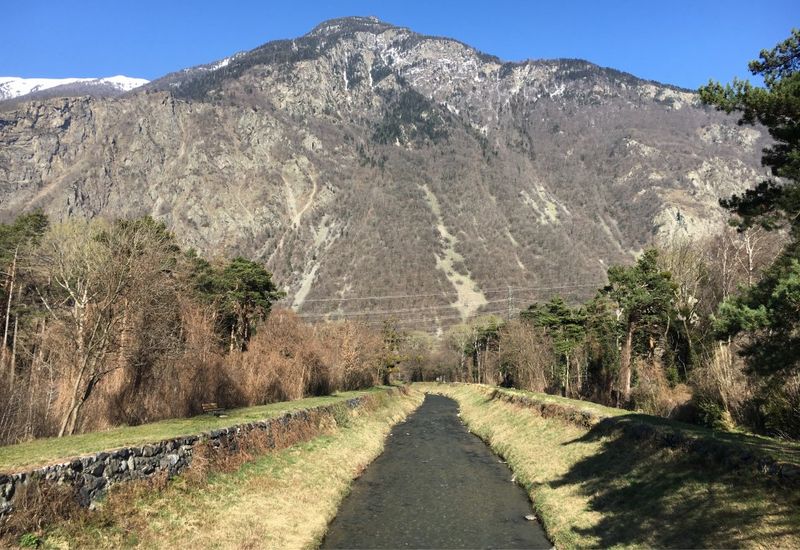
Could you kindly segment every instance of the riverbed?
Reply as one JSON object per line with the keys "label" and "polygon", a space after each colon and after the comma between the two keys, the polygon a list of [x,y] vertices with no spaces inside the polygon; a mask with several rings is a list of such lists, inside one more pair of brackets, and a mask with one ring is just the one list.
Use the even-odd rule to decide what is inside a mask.
{"label": "riverbed", "polygon": [[552,548],[538,522],[525,518],[533,513],[530,502],[524,490],[512,481],[513,475],[508,466],[478,438],[469,432],[458,416],[458,405],[454,400],[438,395],[428,395],[422,405],[404,422],[396,426],[387,440],[384,452],[354,484],[350,495],[345,499],[322,544],[322,548]]}

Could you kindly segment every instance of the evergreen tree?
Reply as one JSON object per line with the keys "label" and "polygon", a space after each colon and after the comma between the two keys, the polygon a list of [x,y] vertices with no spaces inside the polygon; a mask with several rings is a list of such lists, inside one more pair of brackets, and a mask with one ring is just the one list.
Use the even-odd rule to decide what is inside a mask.
{"label": "evergreen tree", "polygon": [[217,317],[217,323],[224,337],[228,338],[229,351],[236,349],[244,351],[258,323],[266,318],[273,302],[285,295],[274,285],[270,273],[260,264],[239,256],[220,267],[216,268],[192,251],[186,255],[192,266],[192,282],[197,293],[205,301],[214,305]]}
{"label": "evergreen tree", "polygon": [[741,196],[735,195],[721,203],[741,217],[742,225],[751,225],[756,222],[770,228],[784,221],[789,221],[795,234],[800,230],[800,71],[800,30],[794,29],[789,38],[771,50],[763,50],[760,54],[760,60],[751,61],[749,68],[754,75],[763,77],[766,87],[756,87],[749,82],[736,79],[730,84],[724,86],[716,82],[711,82],[699,90],[702,101],[728,113],[741,112],[740,124],[753,124],[757,121],[766,127],[775,143],[763,151],[762,163],[770,168],[774,177],[761,183]]}
{"label": "evergreen tree", "polygon": [[620,357],[619,386],[621,400],[626,403],[630,401],[634,339],[637,334],[659,333],[669,320],[673,307],[675,295],[675,287],[668,272],[660,271],[657,261],[658,253],[655,249],[646,250],[634,266],[613,266],[608,271],[609,283],[602,292],[616,303],[618,320],[624,332],[624,336]]}
{"label": "evergreen tree", "polygon": [[[586,315],[584,310],[580,308],[573,309],[568,306],[560,296],[556,296],[547,303],[534,305],[522,313],[522,317],[531,320],[535,324],[544,328],[553,340],[553,346],[555,353],[563,359],[560,376],[561,391],[563,395],[568,395],[570,391],[570,383],[571,369],[575,351],[584,343],[586,335]],[[580,378],[581,366],[576,364],[578,379],[578,391],[582,383]]]}
{"label": "evergreen tree", "polygon": [[730,337],[746,331],[750,337],[743,350],[753,370],[763,373],[797,373],[800,366],[800,231],[800,31],[795,29],[789,38],[770,50],[762,50],[760,59],[750,63],[751,72],[764,78],[765,87],[755,87],[748,82],[737,80],[726,86],[712,82],[700,90],[701,100],[724,111],[741,113],[740,124],[762,123],[776,142],[763,151],[762,163],[771,169],[773,177],[740,195],[720,202],[739,216],[740,228],[758,223],[769,229],[782,225],[789,225],[791,240],[775,263],[758,284],[722,304],[719,310],[716,325],[719,337]]}
{"label": "evergreen tree", "polygon": [[586,306],[586,329],[587,381],[594,396],[604,403],[612,403],[613,388],[619,376],[620,356],[620,343],[622,335],[618,321],[618,313],[617,304],[606,295],[599,292]]}
{"label": "evergreen tree", "polygon": [[217,290],[221,298],[222,311],[227,314],[227,319],[230,330],[230,348],[245,349],[257,322],[266,318],[273,302],[283,296],[282,292],[278,291],[271,278],[271,274],[260,264],[241,257],[237,257],[230,261],[216,276]]}

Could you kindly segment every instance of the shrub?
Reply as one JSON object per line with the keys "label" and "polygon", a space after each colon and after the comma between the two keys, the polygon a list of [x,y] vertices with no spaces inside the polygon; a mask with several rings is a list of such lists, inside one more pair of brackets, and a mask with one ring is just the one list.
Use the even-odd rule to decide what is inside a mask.
{"label": "shrub", "polygon": [[768,433],[780,437],[790,439],[800,439],[800,374],[796,374],[781,382],[774,382],[767,388],[766,398],[762,407],[765,427]]}

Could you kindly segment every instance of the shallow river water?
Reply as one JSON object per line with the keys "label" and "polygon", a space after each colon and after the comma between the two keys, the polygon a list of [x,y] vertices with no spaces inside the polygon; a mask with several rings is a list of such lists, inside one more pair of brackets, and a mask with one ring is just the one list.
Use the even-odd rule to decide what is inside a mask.
{"label": "shallow river water", "polygon": [[422,405],[404,422],[394,427],[383,452],[354,484],[351,494],[345,499],[322,544],[322,548],[552,548],[538,522],[525,519],[532,511],[530,501],[521,487],[511,482],[512,472],[480,439],[469,433],[458,417],[458,405],[453,399],[429,394]]}

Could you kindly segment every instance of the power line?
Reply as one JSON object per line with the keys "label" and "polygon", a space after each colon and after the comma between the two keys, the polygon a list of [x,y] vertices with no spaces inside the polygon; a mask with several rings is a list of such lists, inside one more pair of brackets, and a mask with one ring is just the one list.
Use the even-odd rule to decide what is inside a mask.
{"label": "power line", "polygon": [[477,302],[458,302],[435,306],[423,306],[418,308],[414,308],[391,310],[381,310],[371,311],[367,310],[344,312],[333,311],[322,313],[299,313],[298,315],[305,318],[310,317],[323,317],[331,315],[352,316],[373,315],[382,314],[413,313],[427,311],[431,311],[439,309],[456,309],[460,306],[479,306],[497,303],[506,302],[506,299]]}
{"label": "power line", "polygon": [[[465,321],[464,317],[460,315],[456,315],[452,316],[432,317],[431,316],[412,318],[393,319],[392,322],[399,324],[411,323],[426,324],[437,323],[448,320]],[[466,319],[474,319],[481,316],[488,315],[494,315],[501,316],[506,310],[497,310],[493,311],[481,312]],[[356,321],[367,325],[378,326],[382,325],[385,320],[383,319],[379,320],[358,320]],[[348,319],[327,319],[322,322],[329,321],[346,320]]]}
{"label": "power line", "polygon": [[[418,323],[422,324],[429,323],[440,323],[441,321],[454,320],[461,321],[465,320],[464,316],[458,315],[453,316],[433,317],[423,317],[407,319],[398,319],[392,321],[399,324],[412,323]],[[490,311],[488,312],[482,312],[481,314],[472,316],[467,319],[473,319],[480,316],[491,315],[499,315],[503,313],[503,311]],[[367,323],[379,324],[379,321],[371,321]]]}
{"label": "power line", "polygon": [[[518,309],[513,305],[514,298],[506,297],[507,298],[485,301],[463,301],[440,305],[401,309],[371,310],[338,311],[298,313],[298,316],[305,319],[324,318],[332,320],[337,319],[345,319],[353,317],[357,317],[379,315],[390,315],[410,313],[421,313],[430,312],[435,315],[436,310],[458,309],[461,306],[473,306],[479,308],[491,304],[498,304],[503,303],[507,304],[509,315],[512,309]],[[487,312],[481,311],[476,313],[484,314]],[[541,290],[540,287],[535,290]],[[508,291],[510,296],[512,292]]]}
{"label": "power line", "polygon": [[[396,299],[407,298],[436,297],[456,296],[460,293],[455,292],[445,292],[425,294],[412,294],[382,295],[355,297],[328,298],[306,299],[301,304],[321,302],[337,302]],[[601,282],[584,284],[574,284],[550,286],[520,287],[506,287],[479,291],[483,294],[487,294],[512,291],[524,291],[551,290],[598,287],[606,284],[605,281]]]}
{"label": "power line", "polygon": [[[297,313],[301,317],[310,322],[325,322],[341,320],[351,320],[370,326],[381,326],[386,319],[370,318],[376,315],[413,314],[421,314],[423,317],[401,317],[392,321],[407,329],[416,329],[433,335],[445,328],[461,322],[467,322],[486,315],[508,316],[509,320],[524,309],[516,307],[515,301],[521,297],[512,293],[529,294],[533,292],[552,290],[577,290],[585,288],[596,288],[606,282],[600,283],[556,285],[528,287],[510,287],[487,290],[483,294],[505,292],[507,297],[477,302],[473,300],[459,301],[448,304],[399,309],[342,311],[332,311],[321,313]],[[306,302],[338,302],[426,297],[458,296],[457,292],[451,293],[390,295],[344,298],[307,300]],[[503,304],[507,307],[499,309],[495,305],[488,311],[477,311],[466,319],[463,315],[439,315],[438,310],[456,309],[460,306],[473,306],[482,307],[493,304]],[[440,313],[451,313],[446,310]]]}

